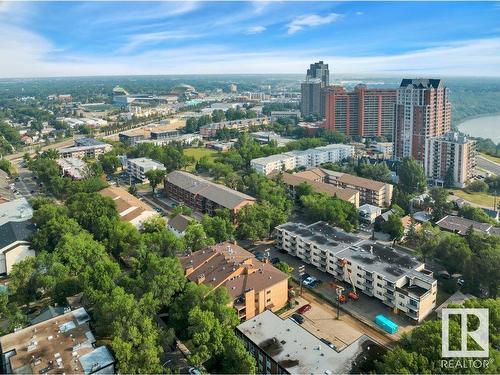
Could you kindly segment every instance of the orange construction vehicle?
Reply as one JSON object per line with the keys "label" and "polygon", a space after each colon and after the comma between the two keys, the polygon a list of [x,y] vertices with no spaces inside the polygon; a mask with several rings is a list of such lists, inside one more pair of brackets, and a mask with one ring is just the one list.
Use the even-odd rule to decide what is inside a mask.
{"label": "orange construction vehicle", "polygon": [[351,276],[351,272],[350,270],[346,268],[347,264],[347,260],[346,259],[342,259],[341,261],[342,267],[346,269],[352,288],[352,292],[351,290],[348,294],[348,297],[354,301],[356,301],[359,299],[359,295],[357,293],[355,285]]}

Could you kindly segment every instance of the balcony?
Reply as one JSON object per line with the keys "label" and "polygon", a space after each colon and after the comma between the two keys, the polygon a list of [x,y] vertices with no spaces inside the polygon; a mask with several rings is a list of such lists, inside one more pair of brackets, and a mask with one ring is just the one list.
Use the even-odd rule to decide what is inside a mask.
{"label": "balcony", "polygon": [[366,272],[364,276],[365,279],[368,280],[372,281],[374,280],[373,275],[374,274],[370,273]]}
{"label": "balcony", "polygon": [[409,303],[407,303],[406,306],[411,312],[411,310],[417,312],[418,312],[419,308],[418,306],[413,305]]}
{"label": "balcony", "polygon": [[394,300],[395,296],[392,292],[392,294],[390,293],[385,292],[384,295],[386,298],[392,301]]}
{"label": "balcony", "polygon": [[387,283],[386,282],[385,289],[393,291],[395,291],[395,284]]}

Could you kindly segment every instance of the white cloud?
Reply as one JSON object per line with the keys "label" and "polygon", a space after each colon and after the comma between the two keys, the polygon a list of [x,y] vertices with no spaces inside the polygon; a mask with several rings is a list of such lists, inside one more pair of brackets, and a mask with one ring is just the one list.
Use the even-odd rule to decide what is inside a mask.
{"label": "white cloud", "polygon": [[130,36],[128,43],[121,47],[118,52],[122,53],[126,53],[132,51],[141,46],[145,45],[149,45],[169,40],[175,40],[190,39],[199,37],[199,35],[190,32],[174,31],[166,31],[162,32],[148,33],[137,34]]}
{"label": "white cloud", "polygon": [[[160,48],[146,52],[140,52],[134,47],[127,53],[110,51],[109,54],[76,54],[63,50],[59,50],[48,40],[37,34],[18,27],[0,23],[0,56],[6,56],[0,60],[0,77],[40,77],[61,76],[183,74],[234,74],[238,73],[257,74],[303,73],[308,65],[319,58],[328,62],[333,72],[341,74],[367,74],[416,75],[432,76],[441,75],[500,76],[500,38],[477,39],[434,45],[428,48],[390,55],[351,56],[334,54],[330,49],[274,48],[267,50],[236,50],[232,45],[200,44],[187,47],[171,48]],[[183,34],[160,33],[139,34],[131,37],[130,43],[153,43],[170,38],[181,38]]]}
{"label": "white cloud", "polygon": [[338,20],[342,15],[335,13],[331,13],[325,16],[313,14],[299,16],[287,25],[288,30],[288,34],[293,34],[304,29],[304,28],[318,26],[332,23]]}
{"label": "white cloud", "polygon": [[266,27],[262,26],[252,26],[247,29],[246,34],[250,34],[248,35],[254,34],[258,34],[264,32],[266,29]]}
{"label": "white cloud", "polygon": [[103,14],[102,10],[98,11],[101,4],[97,3],[82,3],[82,12],[88,12],[88,7],[97,7],[96,15],[93,20],[93,24],[104,24],[123,23],[131,21],[135,23],[138,21],[155,20],[179,16],[193,12],[199,8],[199,3],[195,1],[176,2],[172,1],[167,1],[167,2],[151,5],[144,10],[136,11],[132,11],[125,9],[111,12],[110,14]]}
{"label": "white cloud", "polygon": [[365,13],[361,11],[358,11],[354,14],[358,15],[362,15]]}

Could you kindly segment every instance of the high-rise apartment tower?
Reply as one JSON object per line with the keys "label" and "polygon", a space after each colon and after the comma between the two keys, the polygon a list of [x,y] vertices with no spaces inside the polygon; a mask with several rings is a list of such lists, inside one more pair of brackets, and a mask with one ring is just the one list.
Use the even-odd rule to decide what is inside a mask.
{"label": "high-rise apartment tower", "polygon": [[340,86],[330,86],[324,89],[325,93],[325,115],[326,119],[323,126],[327,129],[335,130],[347,135],[366,137],[372,137],[383,136],[392,139],[394,129],[395,115],[395,107],[397,94],[395,89],[370,89],[363,85],[357,85],[354,90],[349,92]]}
{"label": "high-rise apartment tower", "polygon": [[399,158],[407,157],[411,156],[418,161],[424,162],[425,154],[425,144],[427,138],[439,137],[450,131],[451,127],[451,104],[449,100],[449,91],[445,86],[442,80],[438,79],[403,79],[397,91],[396,118],[394,135],[395,147],[395,156]]}

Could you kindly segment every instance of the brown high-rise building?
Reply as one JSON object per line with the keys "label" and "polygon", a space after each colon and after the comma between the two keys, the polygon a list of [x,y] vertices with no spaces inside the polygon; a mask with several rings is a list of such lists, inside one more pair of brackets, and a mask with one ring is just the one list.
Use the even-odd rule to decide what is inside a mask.
{"label": "brown high-rise building", "polygon": [[369,137],[384,136],[392,140],[395,118],[396,89],[370,89],[363,85],[357,85],[353,91],[349,92],[340,86],[330,86],[325,89],[325,113],[326,119],[323,126],[327,129],[335,130],[347,135],[356,136]]}
{"label": "brown high-rise building", "polygon": [[441,136],[450,131],[451,127],[451,104],[449,101],[449,91],[445,86],[442,80],[438,79],[403,79],[397,91],[396,120],[394,136],[395,148],[395,157],[401,158],[410,156],[419,161],[423,162],[425,157],[425,147],[426,139],[428,138]]}

